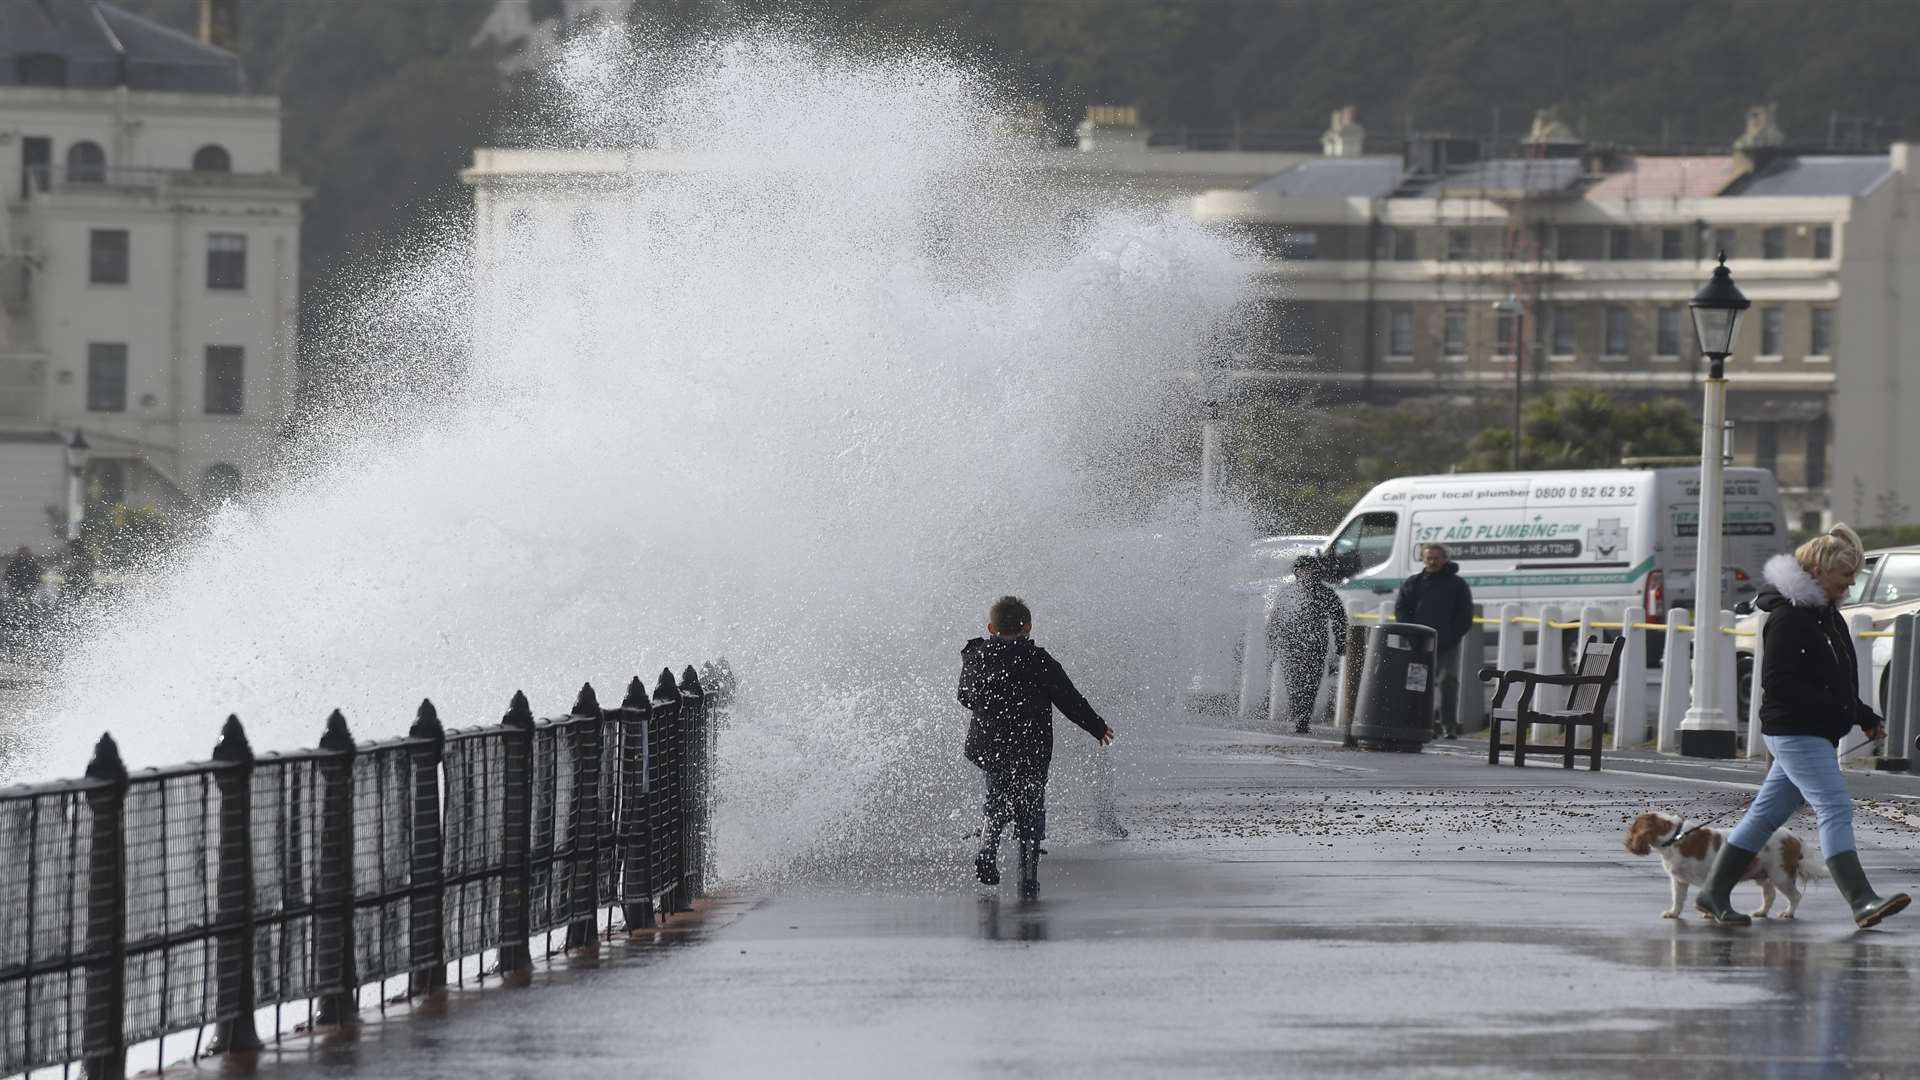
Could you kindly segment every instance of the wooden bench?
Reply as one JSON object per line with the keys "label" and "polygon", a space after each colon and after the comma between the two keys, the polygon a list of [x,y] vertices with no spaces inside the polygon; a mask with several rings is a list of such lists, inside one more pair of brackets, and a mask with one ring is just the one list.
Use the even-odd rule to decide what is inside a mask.
{"label": "wooden bench", "polygon": [[[1498,765],[1502,751],[1511,751],[1515,767],[1524,767],[1528,753],[1561,753],[1564,768],[1573,769],[1577,753],[1586,753],[1591,771],[1601,769],[1606,702],[1618,676],[1625,639],[1621,637],[1609,644],[1590,637],[1582,648],[1574,674],[1550,675],[1521,670],[1503,671],[1488,667],[1479,672],[1482,682],[1499,679],[1489,710],[1489,765]],[[1534,707],[1537,691],[1542,687],[1569,687],[1568,708],[1553,710]],[[1530,744],[1531,728],[1537,724],[1558,725],[1566,735],[1564,745]],[[1576,732],[1583,727],[1592,728],[1591,747],[1582,752],[1576,745]],[[1518,701],[1513,707],[1504,704],[1513,685],[1522,685]],[[1514,724],[1514,742],[1502,742],[1504,724]]]}

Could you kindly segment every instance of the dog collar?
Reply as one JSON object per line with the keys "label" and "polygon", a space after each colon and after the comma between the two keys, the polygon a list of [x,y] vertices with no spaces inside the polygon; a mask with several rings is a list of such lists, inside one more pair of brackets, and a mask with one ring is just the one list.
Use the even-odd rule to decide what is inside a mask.
{"label": "dog collar", "polygon": [[1674,846],[1690,831],[1685,829],[1686,822],[1684,818],[1677,822],[1673,833],[1670,838],[1656,843],[1656,847],[1667,848]]}

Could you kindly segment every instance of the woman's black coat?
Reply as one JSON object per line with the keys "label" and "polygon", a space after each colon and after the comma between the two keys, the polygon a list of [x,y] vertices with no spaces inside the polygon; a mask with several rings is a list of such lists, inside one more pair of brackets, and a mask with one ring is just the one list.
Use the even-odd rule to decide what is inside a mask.
{"label": "woman's black coat", "polygon": [[1789,555],[1777,555],[1765,565],[1766,585],[1755,599],[1756,608],[1767,613],[1761,668],[1761,721],[1764,735],[1816,735],[1836,744],[1856,726],[1866,732],[1882,724],[1882,718],[1861,700],[1854,638],[1839,611],[1826,597],[1812,576]]}

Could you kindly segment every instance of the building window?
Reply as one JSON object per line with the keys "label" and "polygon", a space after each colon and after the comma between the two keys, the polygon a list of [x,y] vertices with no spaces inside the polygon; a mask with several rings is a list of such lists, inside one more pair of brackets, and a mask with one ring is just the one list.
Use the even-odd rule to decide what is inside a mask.
{"label": "building window", "polygon": [[1680,356],[1683,327],[1683,308],[1669,306],[1658,309],[1656,319],[1656,342],[1655,355],[1662,357],[1675,357]]}
{"label": "building window", "polygon": [[1778,454],[1778,423],[1764,421],[1757,424],[1755,463],[1758,467],[1777,472]]}
{"label": "building window", "polygon": [[1605,312],[1605,356],[1622,357],[1629,355],[1630,322],[1628,310],[1624,307],[1610,305]]}
{"label": "building window", "polygon": [[1817,488],[1824,486],[1826,482],[1827,436],[1827,418],[1820,417],[1808,425],[1806,456],[1806,482],[1808,487]]}
{"label": "building window", "polygon": [[1781,226],[1766,227],[1762,232],[1762,258],[1770,260],[1782,259],[1786,257],[1786,229]]}
{"label": "building window", "polygon": [[1384,260],[1401,261],[1412,261],[1416,259],[1416,249],[1415,236],[1410,230],[1398,228],[1385,228],[1378,233],[1378,257]]}
{"label": "building window", "polygon": [[575,210],[572,216],[571,225],[572,242],[577,249],[591,251],[597,247],[599,240],[599,225],[597,216],[593,209],[583,207]]}
{"label": "building window", "polygon": [[[1272,225],[1251,226],[1251,235],[1256,245],[1266,257],[1278,260],[1305,260],[1315,258],[1317,249],[1317,234],[1314,230]],[[576,236],[578,236],[578,219],[576,215]]]}
{"label": "building window", "polygon": [[1680,260],[1685,258],[1684,251],[1684,237],[1683,230],[1678,228],[1666,228],[1661,230],[1660,249],[1660,259],[1665,260]]}
{"label": "building window", "polygon": [[122,229],[95,229],[90,231],[89,281],[96,284],[126,284],[129,279],[129,260],[130,246],[129,231]]}
{"label": "building window", "polygon": [[1516,313],[1505,311],[1496,312],[1495,325],[1495,354],[1503,356],[1514,355],[1515,349]]}
{"label": "building window", "polygon": [[209,467],[203,474],[201,488],[204,501],[211,503],[223,502],[238,498],[241,491],[241,476],[239,470],[230,464],[219,463]]}
{"label": "building window", "polygon": [[1272,336],[1272,349],[1275,356],[1312,357],[1316,339],[1316,306],[1308,301],[1276,306],[1269,324]]}
{"label": "building window", "polygon": [[1811,310],[1809,356],[1827,357],[1832,355],[1833,341],[1834,313],[1831,307],[1815,307]]}
{"label": "building window", "polygon": [[1777,357],[1782,354],[1784,313],[1780,307],[1774,306],[1761,309],[1761,321],[1760,356]]}
{"label": "building window", "polygon": [[107,175],[105,151],[97,144],[90,141],[79,141],[68,147],[66,175],[68,182],[78,184],[97,184],[105,182]]}
{"label": "building window", "polygon": [[1608,229],[1607,238],[1607,254],[1609,260],[1625,260],[1631,258],[1631,230],[1627,228],[1616,227]]}
{"label": "building window", "polygon": [[1470,233],[1465,229],[1451,229],[1447,231],[1445,258],[1450,261],[1462,261],[1470,258]]}
{"label": "building window", "polygon": [[508,215],[505,226],[506,242],[509,249],[516,253],[524,253],[531,249],[535,235],[535,220],[532,212],[525,208],[517,208]]}
{"label": "building window", "polygon": [[127,345],[120,343],[89,343],[88,350],[86,393],[86,409],[92,412],[124,412],[126,408],[128,381]]}
{"label": "building window", "polygon": [[1552,351],[1556,356],[1568,356],[1577,353],[1577,329],[1574,310],[1571,306],[1557,305],[1551,308],[1551,323]]}
{"label": "building window", "polygon": [[206,276],[207,289],[243,290],[246,285],[246,237],[241,234],[215,234],[207,235]]}
{"label": "building window", "polygon": [[210,173],[228,173],[232,171],[231,155],[225,148],[216,144],[210,144],[201,147],[195,151],[191,163],[192,171]]}
{"label": "building window", "polygon": [[1464,358],[1467,352],[1467,328],[1468,324],[1467,311],[1464,307],[1447,307],[1444,312],[1442,343],[1443,354],[1450,358]]}
{"label": "building window", "polygon": [[1712,250],[1707,253],[1709,258],[1716,258],[1722,255],[1729,260],[1734,259],[1737,253],[1736,244],[1736,231],[1732,228],[1717,228],[1712,231]]}
{"label": "building window", "polygon": [[204,412],[211,415],[239,415],[243,412],[244,398],[244,349],[238,346],[210,345],[205,348],[204,397]]}
{"label": "building window", "polygon": [[1832,244],[1833,234],[1831,225],[1819,225],[1814,227],[1813,234],[1813,257],[1817,259],[1830,259],[1832,255]]}
{"label": "building window", "polygon": [[1389,342],[1389,356],[1408,357],[1412,356],[1414,349],[1413,313],[1409,308],[1397,307],[1390,311]]}

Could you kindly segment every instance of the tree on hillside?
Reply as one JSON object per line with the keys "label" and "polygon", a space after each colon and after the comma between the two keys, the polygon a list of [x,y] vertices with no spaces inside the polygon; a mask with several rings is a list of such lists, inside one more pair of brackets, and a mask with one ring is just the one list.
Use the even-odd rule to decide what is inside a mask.
{"label": "tree on hillside", "polygon": [[[1687,405],[1671,397],[1628,403],[1600,390],[1576,389],[1534,399],[1522,411],[1521,466],[1528,469],[1582,469],[1615,467],[1623,457],[1697,456],[1700,436],[1699,422]],[[1470,471],[1505,470],[1511,466],[1512,430],[1509,424],[1490,424],[1472,438],[1462,465]]]}
{"label": "tree on hillside", "polygon": [[1225,419],[1224,441],[1231,488],[1254,508],[1264,526],[1274,531],[1327,531],[1373,485],[1399,474],[1453,472],[1467,453],[1469,444],[1499,409],[1459,398],[1416,398],[1390,406],[1347,405],[1323,406],[1311,400],[1263,395],[1233,405]]}

